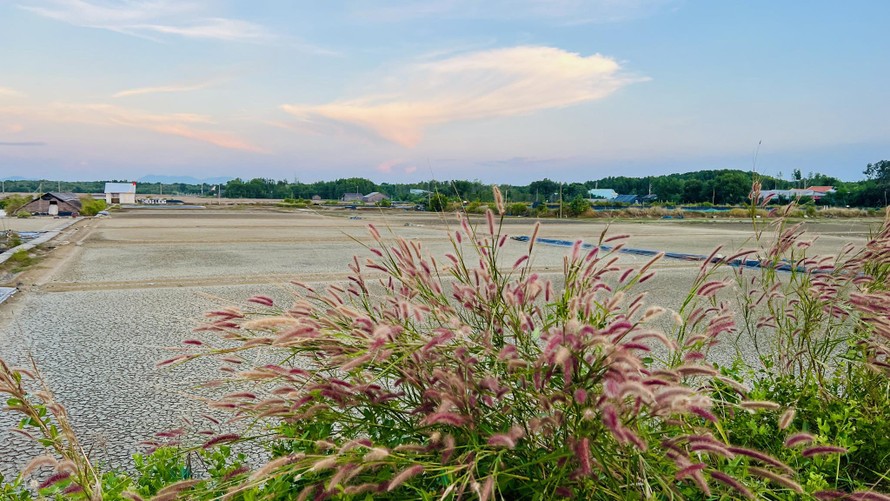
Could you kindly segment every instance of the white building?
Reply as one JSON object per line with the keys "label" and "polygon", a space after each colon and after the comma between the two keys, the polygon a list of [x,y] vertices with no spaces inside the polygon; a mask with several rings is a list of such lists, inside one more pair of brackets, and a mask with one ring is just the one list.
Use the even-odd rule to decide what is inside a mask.
{"label": "white building", "polygon": [[104,192],[107,204],[136,204],[136,182],[131,183],[106,183]]}

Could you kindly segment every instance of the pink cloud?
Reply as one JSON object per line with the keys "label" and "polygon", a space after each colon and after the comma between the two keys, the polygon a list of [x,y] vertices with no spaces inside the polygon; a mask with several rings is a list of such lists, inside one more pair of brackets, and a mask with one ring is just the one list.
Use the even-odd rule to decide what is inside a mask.
{"label": "pink cloud", "polygon": [[405,174],[412,174],[417,171],[417,167],[415,166],[408,166],[407,168],[406,166],[403,170]]}
{"label": "pink cloud", "polygon": [[382,86],[365,95],[321,105],[282,105],[283,110],[304,120],[318,122],[333,121],[370,130],[380,137],[406,147],[416,146],[422,139],[425,130],[431,126],[452,122],[506,117],[529,114],[542,110],[568,107],[604,98],[625,86],[645,79],[623,75],[619,64],[614,59],[598,54],[586,56],[551,47],[522,46],[475,52],[433,61],[412,64],[394,72],[396,76],[386,81],[395,83],[391,86]]}
{"label": "pink cloud", "polygon": [[388,160],[379,164],[376,169],[380,172],[385,173],[391,173],[393,168],[393,167],[397,166],[399,162],[394,160]]}
{"label": "pink cloud", "polygon": [[0,113],[4,113],[51,122],[62,122],[111,127],[118,126],[146,130],[161,134],[181,137],[214,145],[222,148],[257,153],[263,153],[262,149],[226,131],[214,130],[215,122],[210,117],[188,113],[176,113],[160,114],[105,104],[75,104],[55,103],[50,105],[35,107],[0,108]]}
{"label": "pink cloud", "polygon": [[23,132],[25,127],[20,124],[16,123],[9,124],[0,126],[0,132],[11,134],[17,134]]}

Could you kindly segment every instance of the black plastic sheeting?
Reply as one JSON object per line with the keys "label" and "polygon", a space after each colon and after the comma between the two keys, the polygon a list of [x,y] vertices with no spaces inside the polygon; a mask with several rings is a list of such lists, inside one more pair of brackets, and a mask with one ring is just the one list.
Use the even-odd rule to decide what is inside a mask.
{"label": "black plastic sheeting", "polygon": [[[758,260],[739,258],[728,261],[723,257],[710,257],[705,255],[673,252],[665,252],[663,257],[678,260],[697,262],[708,261],[715,264],[723,263],[733,267],[756,268],[770,268],[781,271],[789,272],[794,271],[804,273],[825,273],[820,270],[809,270],[801,266],[796,266],[784,260],[777,263],[762,263]],[[540,244],[570,248],[576,245],[574,241],[547,238],[536,238],[535,242]],[[619,253],[643,256],[654,256],[662,252],[654,250],[622,247],[618,251]],[[602,245],[596,245],[582,242],[581,247],[585,249],[591,249],[597,247],[601,250],[607,252],[613,250],[614,246]],[[526,243],[530,240],[530,236],[515,236],[511,239]]]}

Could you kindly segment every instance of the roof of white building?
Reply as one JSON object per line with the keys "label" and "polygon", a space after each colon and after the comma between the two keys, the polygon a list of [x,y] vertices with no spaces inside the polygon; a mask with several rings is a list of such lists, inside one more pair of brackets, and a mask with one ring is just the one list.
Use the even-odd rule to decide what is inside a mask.
{"label": "roof of white building", "polygon": [[611,189],[590,189],[588,192],[589,196],[592,197],[602,198],[607,200],[611,200],[617,198],[618,194],[615,190]]}
{"label": "roof of white building", "polygon": [[104,193],[136,193],[136,183],[115,183],[109,182],[105,184],[105,188]]}

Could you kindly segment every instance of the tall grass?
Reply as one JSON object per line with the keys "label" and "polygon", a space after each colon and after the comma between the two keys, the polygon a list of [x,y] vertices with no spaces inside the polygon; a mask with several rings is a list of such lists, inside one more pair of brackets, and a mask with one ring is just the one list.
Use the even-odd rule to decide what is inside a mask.
{"label": "tall grass", "polygon": [[[344,499],[374,497],[397,499],[548,499],[817,498],[886,499],[887,477],[879,452],[866,448],[853,430],[836,426],[827,403],[858,401],[886,411],[888,338],[890,225],[886,224],[861,251],[848,250],[830,259],[808,258],[800,227],[778,224],[772,244],[702,265],[678,312],[648,302],[641,286],[652,279],[660,254],[641,266],[627,267],[617,256],[628,235],[600,236],[612,251],[583,250],[579,241],[564,259],[561,286],[533,271],[536,227],[523,257],[504,263],[503,200],[495,188],[495,209],[476,227],[463,217],[450,237],[451,251],[438,258],[427,254],[419,242],[384,238],[373,225],[366,259],[354,258],[348,283],[319,289],[297,283],[301,292],[293,304],[277,305],[270,296],[254,296],[245,307],[212,311],[199,329],[213,340],[186,339],[179,355],[158,364],[164,368],[202,358],[217,359],[226,376],[211,385],[231,389],[222,397],[208,402],[211,408],[228,412],[243,431],[201,435],[195,431],[216,427],[218,420],[162,433],[152,470],[140,466],[141,477],[100,476],[79,448],[63,410],[48,393],[29,393],[22,382],[33,372],[1,367],[0,391],[14,399],[9,409],[26,417],[22,429],[53,447],[54,482],[37,487],[42,494],[97,499],[119,496],[135,499]],[[712,346],[728,337],[759,345],[762,367],[718,366],[710,357]],[[208,478],[186,478],[170,473],[181,466],[172,450],[218,454]],[[269,461],[251,468],[228,456],[229,445],[239,442],[258,443],[270,453]],[[848,414],[840,420],[881,433],[890,418]],[[842,458],[866,450],[870,471],[853,464],[848,475],[841,475]],[[727,268],[735,258],[758,259],[760,271]],[[781,276],[777,264],[791,262],[794,272]],[[850,385],[867,380],[867,398]],[[23,492],[19,479],[9,491]]]}

